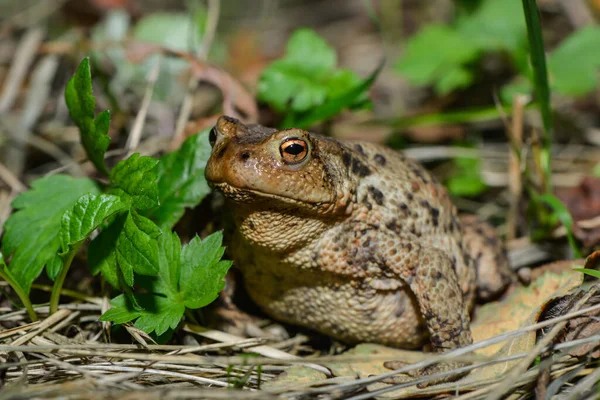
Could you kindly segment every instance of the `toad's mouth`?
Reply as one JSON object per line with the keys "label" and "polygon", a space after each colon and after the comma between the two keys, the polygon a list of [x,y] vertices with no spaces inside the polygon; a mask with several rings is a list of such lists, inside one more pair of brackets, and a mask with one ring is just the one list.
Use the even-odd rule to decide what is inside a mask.
{"label": "toad's mouth", "polygon": [[269,205],[274,205],[273,202],[283,204],[292,205],[300,207],[326,207],[332,204],[332,202],[316,202],[302,201],[279,195],[264,192],[254,189],[236,187],[226,182],[208,182],[210,187],[220,191],[227,198],[237,203],[254,203],[262,201],[269,201]]}

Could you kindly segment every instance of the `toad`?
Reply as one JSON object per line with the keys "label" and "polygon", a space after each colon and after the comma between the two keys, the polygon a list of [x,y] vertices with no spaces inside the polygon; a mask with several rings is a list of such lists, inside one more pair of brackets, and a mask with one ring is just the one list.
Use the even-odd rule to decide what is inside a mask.
{"label": "toad", "polygon": [[347,343],[372,342],[399,348],[413,349],[429,343],[433,351],[441,352],[471,344],[470,313],[476,300],[486,301],[501,294],[512,278],[503,249],[492,228],[472,218],[461,219],[446,190],[427,170],[401,153],[380,145],[366,142],[337,140],[298,129],[277,130],[257,125],[245,125],[233,118],[222,116],[208,136],[213,149],[205,171],[209,185],[223,193],[233,214],[235,229],[231,250],[236,266],[241,270],[247,291],[258,306],[274,319],[316,330]]}

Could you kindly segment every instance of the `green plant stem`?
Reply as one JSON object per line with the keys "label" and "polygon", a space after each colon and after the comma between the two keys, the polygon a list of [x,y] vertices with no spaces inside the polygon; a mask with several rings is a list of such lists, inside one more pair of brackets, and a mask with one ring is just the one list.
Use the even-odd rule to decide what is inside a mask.
{"label": "green plant stem", "polygon": [[545,174],[544,178],[545,182],[544,192],[551,193],[551,170],[550,161],[551,141],[552,115],[550,105],[550,92],[542,34],[538,8],[535,0],[522,0],[523,7],[527,28],[535,90],[542,117],[544,132],[542,136],[542,151],[540,157],[540,163]]}
{"label": "green plant stem", "polygon": [[39,319],[27,294],[16,281],[12,279],[12,277],[7,274],[0,268],[0,278],[4,279],[13,289],[20,299],[26,310],[32,322],[38,321]]}
{"label": "green plant stem", "polygon": [[61,291],[67,274],[73,260],[75,256],[81,245],[78,245],[73,248],[66,254],[62,257],[63,261],[63,265],[53,285],[50,299],[49,308],[50,314],[55,313],[58,309]]}

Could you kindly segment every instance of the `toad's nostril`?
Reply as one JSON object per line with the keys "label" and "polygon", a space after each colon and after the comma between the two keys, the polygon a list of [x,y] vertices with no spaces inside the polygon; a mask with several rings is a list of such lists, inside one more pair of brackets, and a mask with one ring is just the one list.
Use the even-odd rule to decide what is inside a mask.
{"label": "toad's nostril", "polygon": [[249,159],[250,158],[250,154],[246,152],[245,152],[241,154],[241,159],[244,160],[244,161]]}

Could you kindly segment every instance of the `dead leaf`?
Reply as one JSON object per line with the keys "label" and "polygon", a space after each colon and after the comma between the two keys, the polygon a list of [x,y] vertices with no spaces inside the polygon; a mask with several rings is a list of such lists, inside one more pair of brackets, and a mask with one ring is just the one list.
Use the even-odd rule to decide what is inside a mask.
{"label": "dead leaf", "polygon": [[589,269],[597,269],[600,265],[600,250],[597,250],[591,254],[586,258],[584,268]]}
{"label": "dead leaf", "polygon": [[[568,321],[562,334],[557,338],[556,342],[560,343],[575,340],[588,338],[599,333],[600,333],[600,309],[572,319]],[[563,297],[557,298],[547,304],[540,317],[540,321],[558,317],[569,313],[572,308],[588,291],[573,290]],[[597,341],[592,343],[587,343],[571,349],[568,354],[575,357],[589,357],[600,358],[600,350],[594,350],[599,346]],[[594,294],[581,308],[591,307],[600,303],[600,295]],[[553,326],[548,326],[541,331],[548,332]],[[596,284],[596,288],[589,289],[600,290],[600,284]]]}
{"label": "dead leaf", "polygon": [[[496,303],[490,303],[481,307],[472,325],[474,342],[478,342],[503,333],[516,330],[521,327],[536,324],[546,304],[558,297],[564,296],[571,290],[580,286],[583,281],[583,274],[573,271],[565,271],[561,273],[556,273],[548,271],[526,287],[519,287],[508,295],[503,301]],[[531,331],[506,342],[493,345],[480,350],[475,353],[497,357],[503,357],[526,352],[535,346],[537,332]],[[520,361],[515,360],[474,370],[470,375],[465,378],[463,382],[471,382],[498,377]]]}
{"label": "dead leaf", "polygon": [[579,185],[574,187],[557,189],[555,194],[565,205],[571,214],[575,222],[573,228],[573,232],[577,238],[583,242],[585,246],[592,247],[600,242],[600,223],[589,225],[581,222],[596,219],[600,214],[600,178],[585,177]]}

